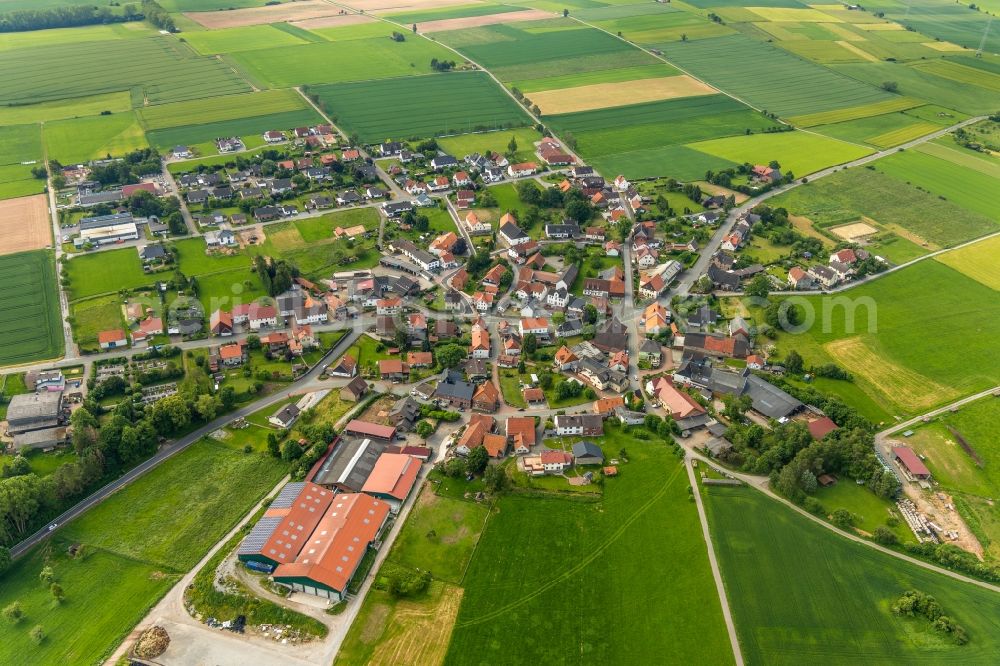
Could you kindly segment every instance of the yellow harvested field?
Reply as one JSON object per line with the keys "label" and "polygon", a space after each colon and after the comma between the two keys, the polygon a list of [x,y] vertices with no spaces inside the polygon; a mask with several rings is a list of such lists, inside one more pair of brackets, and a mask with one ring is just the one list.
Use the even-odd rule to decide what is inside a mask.
{"label": "yellow harvested field", "polygon": [[31,196],[9,199],[0,201],[0,255],[40,249],[50,247],[52,243],[51,228],[47,195],[39,194]]}
{"label": "yellow harvested field", "polygon": [[716,90],[710,86],[687,75],[674,76],[613,83],[595,84],[571,88],[545,91],[530,94],[531,102],[539,106],[543,114],[558,114],[636,104],[667,99],[715,94]]}
{"label": "yellow harvested field", "polygon": [[[367,663],[371,666],[377,665],[392,666],[405,663],[415,666],[438,666],[444,659],[464,592],[460,587],[444,584],[436,600],[424,600],[417,602],[402,600],[397,602],[393,610],[384,604],[366,617],[367,621],[361,632],[361,641],[370,645],[377,642],[375,649]],[[433,587],[429,596],[433,596]]]}
{"label": "yellow harvested field", "polygon": [[948,42],[940,41],[942,42],[932,41],[921,43],[921,45],[934,50],[945,52],[955,52],[969,50],[962,46]]}
{"label": "yellow harvested field", "polygon": [[861,239],[879,233],[878,229],[864,222],[857,222],[830,228],[830,232],[847,241],[853,241],[857,239]]}
{"label": "yellow harvested field", "polygon": [[289,22],[295,26],[307,30],[327,28],[333,28],[371,22],[375,20],[356,14],[351,14],[347,15],[336,15],[324,16]]}
{"label": "yellow harvested field", "polygon": [[810,237],[815,238],[820,241],[826,246],[831,244],[831,240],[816,229],[812,220],[805,216],[789,215],[788,218],[796,231]]}
{"label": "yellow harvested field", "polygon": [[828,343],[822,346],[833,358],[850,372],[863,381],[867,390],[879,394],[889,404],[894,404],[914,412],[924,411],[938,404],[946,403],[960,397],[960,392],[954,388],[937,383],[931,378],[891,362],[884,353],[877,349],[877,341],[874,334],[841,339]]}
{"label": "yellow harvested field", "polygon": [[367,12],[387,13],[399,13],[413,11],[433,10],[451,6],[461,5],[465,6],[483,4],[472,0],[352,0],[348,5],[354,9]]}
{"label": "yellow harvested field", "polygon": [[993,289],[1000,292],[1000,263],[997,259],[1000,255],[1000,236],[996,236],[968,246],[936,256],[936,260]]}
{"label": "yellow harvested field", "polygon": [[820,24],[823,28],[839,36],[846,41],[865,41],[866,38],[853,32],[848,28],[841,24],[835,23],[827,23],[825,24]]}
{"label": "yellow harvested field", "polygon": [[876,23],[860,24],[856,27],[868,31],[885,31],[904,30],[905,28],[900,24],[887,22],[885,23]]}
{"label": "yellow harvested field", "polygon": [[331,16],[342,20],[335,25],[346,25],[369,21],[366,17],[355,15],[338,15],[342,8],[320,0],[304,0],[300,2],[289,2],[273,5],[224,11],[188,12],[183,14],[208,29],[217,29],[296,21]]}
{"label": "yellow harvested field", "polygon": [[553,18],[553,13],[535,9],[479,16],[430,21],[418,24],[418,28],[421,32],[428,33],[471,28],[497,24],[548,19]]}
{"label": "yellow harvested field", "polygon": [[810,22],[817,23],[842,22],[837,18],[814,9],[808,8],[751,7],[746,9],[770,22]]}
{"label": "yellow harvested field", "polygon": [[871,62],[879,62],[879,59],[850,42],[846,41],[836,41],[835,43],[848,51],[865,59]]}

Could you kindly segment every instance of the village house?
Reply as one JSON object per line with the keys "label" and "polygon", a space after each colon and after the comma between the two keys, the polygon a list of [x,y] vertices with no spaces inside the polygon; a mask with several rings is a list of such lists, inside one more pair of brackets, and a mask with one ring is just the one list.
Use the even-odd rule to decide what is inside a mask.
{"label": "village house", "polygon": [[511,443],[514,453],[520,455],[524,455],[529,453],[536,443],[536,431],[537,425],[534,417],[508,417],[506,421],[506,434]]}
{"label": "village house", "polygon": [[556,415],[554,420],[556,431],[559,436],[603,436],[603,420],[599,415],[581,414],[573,415]]}

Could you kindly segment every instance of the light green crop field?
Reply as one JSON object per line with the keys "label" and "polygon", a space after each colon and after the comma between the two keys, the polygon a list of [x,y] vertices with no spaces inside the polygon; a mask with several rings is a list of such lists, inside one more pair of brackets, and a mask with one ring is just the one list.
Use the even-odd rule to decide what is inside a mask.
{"label": "light green crop field", "polygon": [[976,212],[996,220],[1000,220],[1000,197],[983,195],[987,192],[997,192],[1000,187],[1000,180],[986,173],[951,162],[923,152],[913,150],[895,154],[880,160],[876,164],[877,169],[895,178],[923,189],[937,196],[945,198],[968,210]]}
{"label": "light green crop field", "polygon": [[766,133],[717,139],[688,144],[688,147],[738,163],[748,162],[758,164],[777,160],[783,169],[801,177],[826,167],[851,161],[873,152],[870,148],[799,131]]}
{"label": "light green crop field", "polygon": [[841,140],[867,144],[881,148],[886,148],[898,145],[941,129],[940,125],[921,120],[902,112],[897,112],[814,127],[813,131]]}
{"label": "light green crop field", "polygon": [[5,287],[0,294],[0,336],[3,340],[0,350],[0,365],[18,364],[58,357],[63,352],[64,342],[58,296],[54,257],[52,251],[38,250],[0,257],[0,283]]}
{"label": "light green crop field", "polygon": [[0,125],[13,125],[49,121],[76,117],[97,115],[104,111],[119,112],[129,111],[132,107],[130,92],[124,91],[87,96],[68,100],[60,100],[20,106],[0,106]]}
{"label": "light green crop field", "polygon": [[58,160],[64,164],[68,164],[107,157],[107,155],[120,156],[127,152],[149,146],[137,117],[132,111],[102,116],[95,116],[46,122],[43,129],[43,137],[49,158]]}
{"label": "light green crop field", "polygon": [[614,34],[620,34],[625,38],[635,43],[645,45],[657,45],[681,40],[683,36],[687,41],[732,34],[736,31],[732,27],[713,22],[696,14],[679,11],[665,11],[653,15],[633,16],[607,20],[593,21],[595,25]]}
{"label": "light green crop field", "polygon": [[787,117],[798,116],[836,109],[858,107],[890,99],[890,94],[878,88],[838,74],[829,69],[791,55],[773,46],[740,34],[662,45],[663,52],[668,59],[716,87],[745,100],[756,107]]}
{"label": "light green crop field", "polygon": [[7,73],[0,82],[0,104],[25,104],[132,89],[133,103],[140,106],[145,98],[151,103],[176,101],[249,91],[251,87],[224,63],[214,58],[196,56],[190,48],[173,37],[157,36],[147,38],[73,44],[62,44],[0,52],[0,71]]}
{"label": "light green crop field", "polygon": [[877,170],[860,167],[845,170],[804,186],[798,187],[774,198],[771,205],[782,206],[796,214],[804,215],[823,227],[857,220],[862,216],[870,217],[885,227],[903,230],[911,240],[924,239],[931,249],[951,246],[997,230],[997,224],[988,217],[963,208],[953,201],[946,201]]}
{"label": "light green crop field", "polygon": [[928,142],[919,146],[915,150],[947,161],[959,166],[978,171],[995,179],[1000,179],[1000,161],[988,154],[968,150],[958,144],[952,143]]}
{"label": "light green crop field", "polygon": [[[679,460],[657,441],[642,441],[609,426],[601,443],[606,452],[627,448],[629,462],[620,468],[620,477],[606,480],[601,501],[580,501],[569,497],[501,496],[489,518],[463,582],[465,592],[444,664],[583,662],[609,664],[657,663],[668,653],[676,662],[733,663],[694,507],[687,495],[687,477]],[[683,576],[673,567],[662,566],[662,562],[684,562]],[[518,641],[507,640],[511,626],[517,627]],[[679,603],[684,599],[698,599],[697,604]]]}
{"label": "light green crop field", "polygon": [[[712,535],[746,663],[779,664],[826,663],[831,664],[872,663],[992,663],[1000,654],[1000,600],[995,593],[942,576],[845,539],[749,488],[703,488]],[[968,630],[970,642],[961,647],[942,639],[925,620],[900,618],[891,613],[890,606],[910,588],[935,596],[946,614]]]}
{"label": "light green crop field", "polygon": [[279,29],[271,25],[256,25],[232,28],[185,33],[185,40],[201,55],[212,55],[281,47],[289,47],[308,43],[307,41]]}
{"label": "light green crop field", "polygon": [[981,283],[996,290],[1000,291],[1000,263],[997,259],[1000,254],[1000,236],[995,236],[962,248],[936,256],[935,260],[945,264]]}
{"label": "light green crop field", "polygon": [[[260,135],[269,130],[289,130],[296,127],[310,126],[324,122],[322,117],[311,106],[300,110],[279,112],[265,115],[257,115],[210,123],[188,125],[166,129],[150,131],[147,136],[150,145],[165,151],[179,144],[186,145],[197,145],[201,154],[216,152],[215,139],[219,137],[241,136],[248,147],[254,147],[254,141],[261,143]],[[234,155],[228,155],[226,160],[234,160]]]}
{"label": "light green crop field", "polygon": [[592,71],[586,72],[518,81],[511,82],[510,87],[517,88],[525,93],[568,88],[604,83],[613,83],[679,75],[679,70],[665,63],[649,65]]}
{"label": "light green crop field", "polygon": [[680,145],[669,145],[657,148],[646,149],[596,156],[588,160],[602,173],[624,174],[629,178],[645,178],[666,175],[682,180],[696,180],[703,177],[708,170],[716,171],[738,166],[736,163]]}
{"label": "light green crop field", "polygon": [[371,21],[373,22],[326,28],[313,28],[308,31],[324,40],[333,42],[354,40],[370,38],[388,38],[396,28],[390,24],[380,21]]}
{"label": "light green crop field", "polygon": [[42,156],[41,133],[38,124],[24,124],[26,125],[0,127],[0,165],[13,165],[32,160],[40,160]]}
{"label": "light green crop field", "polygon": [[[924,457],[933,477],[945,490],[953,494],[957,508],[986,551],[994,557],[1000,556],[1000,515],[988,498],[995,498],[1000,492],[1000,436],[997,425],[1000,414],[1000,401],[993,397],[987,397],[962,407],[958,412],[944,414],[935,418],[933,423],[921,427],[905,442]],[[959,442],[959,437],[965,440],[968,450]]]}
{"label": "light green crop field", "polygon": [[[204,440],[167,461],[54,534],[54,543],[33,549],[5,575],[5,585],[0,590],[0,605],[5,606],[16,599],[22,603],[27,617],[8,632],[0,647],[0,661],[7,663],[95,663],[103,660],[182,574],[189,569],[286,473],[282,464],[267,454],[262,445],[252,454],[214,441]],[[47,589],[39,581],[38,574],[47,559],[66,595],[64,604],[53,606]],[[48,638],[38,647],[28,637],[28,629],[37,624],[41,625]],[[86,555],[73,559],[66,554],[69,544],[84,544]],[[116,612],[105,612],[111,603]],[[185,511],[174,510],[183,504]]]}
{"label": "light green crop field", "polygon": [[797,116],[788,118],[789,122],[801,127],[810,127],[830,124],[882,115],[897,111],[901,111],[921,105],[921,101],[902,97],[893,97],[882,101],[857,107],[851,107]]}
{"label": "light green crop field", "polygon": [[970,114],[990,113],[996,106],[997,93],[978,86],[964,84],[912,66],[886,62],[853,64],[829,65],[830,69],[876,87],[887,81],[891,81],[897,84],[899,94],[912,99],[917,99]]}
{"label": "light green crop field", "polygon": [[136,248],[123,248],[95,253],[78,255],[68,260],[65,264],[70,283],[68,288],[71,300],[132,288],[149,285],[156,281],[155,277],[143,273]]}
{"label": "light green crop field", "polygon": [[174,241],[174,247],[176,251],[178,269],[186,275],[199,277],[211,273],[216,273],[238,269],[249,270],[252,264],[250,257],[245,254],[221,255],[209,255],[205,253],[206,245],[203,238],[191,238]]}
{"label": "light green crop field", "polygon": [[[440,74],[432,76],[370,81],[315,87],[312,91],[338,120],[338,125],[349,134],[356,133],[366,142],[412,138],[530,125],[530,119],[513,99],[504,93],[488,75],[477,72]],[[408,100],[407,112],[402,114],[396,102],[400,99]]]}
{"label": "light green crop field", "polygon": [[[265,49],[238,53],[225,57],[263,87],[280,88],[306,84],[338,83],[374,79],[379,79],[431,73],[430,59],[455,60],[454,54],[438,45],[426,40],[412,38],[400,43],[386,38],[305,44],[300,46]],[[359,58],[358,53],[365,53],[365,58]]]}
{"label": "light green crop field", "polygon": [[143,22],[131,22],[122,24],[96,25],[68,28],[60,28],[19,32],[10,32],[0,33],[0,51],[4,51],[43,46],[56,46],[75,43],[96,42],[154,36],[157,32],[150,24]]}
{"label": "light green crop field", "polygon": [[855,383],[896,415],[917,414],[1000,383],[1000,357],[992,352],[992,340],[984,332],[1000,326],[1000,293],[939,262],[923,261],[864,285],[852,288],[834,297],[809,297],[802,300],[816,316],[804,334],[778,333],[778,347],[784,353],[795,348],[810,364],[836,362],[854,375]]}
{"label": "light green crop field", "polygon": [[972,11],[963,3],[950,4],[933,0],[918,0],[908,5],[894,3],[885,3],[884,9],[886,17],[924,34],[972,49],[976,49],[982,44],[986,53],[1000,53],[1000,35],[988,28],[989,15],[982,11]]}
{"label": "light green crop field", "polygon": [[307,104],[301,96],[293,90],[285,89],[242,94],[221,96],[200,100],[164,104],[142,108],[137,111],[144,128],[148,130],[156,130],[189,125],[207,124],[253,116],[259,116],[307,108]]}
{"label": "light green crop field", "polygon": [[416,12],[411,12],[387,15],[386,18],[398,23],[407,24],[417,23],[419,29],[419,24],[424,22],[458,18],[473,17],[491,15],[520,11],[520,7],[505,5],[499,5],[487,3],[462,5]]}

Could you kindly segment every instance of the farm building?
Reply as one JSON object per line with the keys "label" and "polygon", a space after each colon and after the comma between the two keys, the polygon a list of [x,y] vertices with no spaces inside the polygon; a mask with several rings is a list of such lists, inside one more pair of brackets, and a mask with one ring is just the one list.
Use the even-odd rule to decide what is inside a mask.
{"label": "farm building", "polygon": [[598,465],[602,464],[604,459],[603,452],[597,444],[587,441],[573,443],[572,451],[575,464],[582,465]]}
{"label": "farm building", "polygon": [[89,243],[97,245],[103,245],[128,240],[139,240],[138,228],[131,213],[116,214],[85,218],[79,222],[80,235],[74,240],[74,244],[78,249]]}
{"label": "farm building", "polygon": [[62,392],[43,392],[32,394],[22,394],[11,397],[7,412],[8,432],[12,435],[38,430],[59,427],[62,416]]}
{"label": "farm building", "polygon": [[344,597],[349,583],[369,548],[375,541],[390,512],[390,505],[368,495],[351,493],[335,495],[332,491],[310,483],[289,483],[281,492],[237,550],[238,558],[250,568],[271,573],[274,580],[295,590],[336,601]]}
{"label": "farm building", "polygon": [[820,418],[809,422],[808,425],[809,431],[812,438],[818,440],[822,439],[828,434],[839,427],[828,417],[824,416]]}
{"label": "farm building", "polygon": [[930,478],[931,474],[929,470],[924,463],[911,448],[904,446],[897,446],[892,448],[892,453],[894,458],[901,467],[911,478],[921,480]]}
{"label": "farm building", "polygon": [[394,513],[398,511],[414,487],[420,468],[420,461],[413,457],[402,453],[383,453],[376,462],[372,471],[362,488],[363,492],[385,501],[391,506]]}
{"label": "farm building", "polygon": [[349,422],[344,431],[347,434],[362,437],[367,437],[390,441],[396,436],[396,427],[380,425],[356,419]]}

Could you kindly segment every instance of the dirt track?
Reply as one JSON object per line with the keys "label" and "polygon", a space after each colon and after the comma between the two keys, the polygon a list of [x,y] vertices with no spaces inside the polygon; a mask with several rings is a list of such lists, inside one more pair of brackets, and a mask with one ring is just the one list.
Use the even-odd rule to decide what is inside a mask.
{"label": "dirt track", "polygon": [[46,194],[27,196],[0,201],[0,255],[51,247],[52,239]]}

